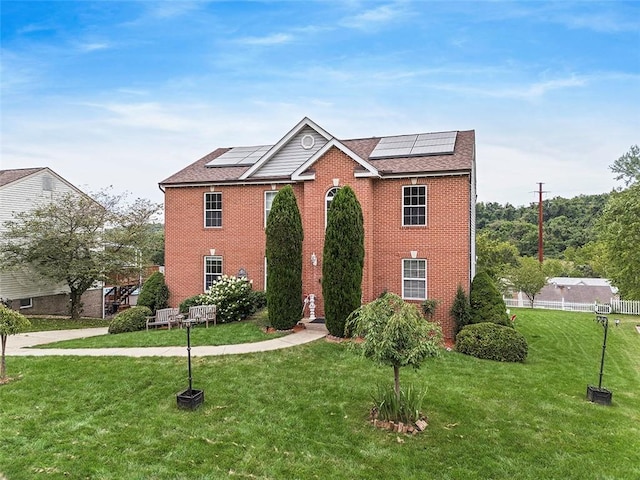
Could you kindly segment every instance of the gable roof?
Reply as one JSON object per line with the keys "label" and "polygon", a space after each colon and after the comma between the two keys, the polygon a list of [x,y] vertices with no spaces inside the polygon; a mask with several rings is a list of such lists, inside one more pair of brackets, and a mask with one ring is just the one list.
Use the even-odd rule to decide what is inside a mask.
{"label": "gable roof", "polygon": [[0,170],[0,187],[2,187],[38,172],[46,169],[43,167],[39,167],[37,168],[11,169],[5,170]]}
{"label": "gable roof", "polygon": [[219,148],[160,182],[160,187],[207,185],[214,183],[273,183],[309,180],[314,178],[314,172],[309,169],[319,158],[332,148],[337,148],[353,160],[356,165],[354,176],[398,177],[434,175],[469,174],[475,166],[475,134],[474,130],[429,134],[417,134],[406,136],[413,138],[438,137],[443,135],[454,138],[453,148],[447,151],[424,154],[410,154],[411,150],[396,149],[383,157],[378,154],[372,154],[381,141],[394,142],[394,137],[376,137],[357,139],[339,140],[306,116],[273,146]]}

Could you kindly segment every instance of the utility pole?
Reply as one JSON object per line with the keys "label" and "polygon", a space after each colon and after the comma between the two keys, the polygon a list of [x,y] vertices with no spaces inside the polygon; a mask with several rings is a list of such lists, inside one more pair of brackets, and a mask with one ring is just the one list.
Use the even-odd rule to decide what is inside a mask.
{"label": "utility pole", "polygon": [[539,187],[538,191],[539,195],[539,201],[538,224],[538,259],[541,266],[544,260],[543,247],[543,202],[542,198],[543,192],[542,188],[543,182],[538,182]]}

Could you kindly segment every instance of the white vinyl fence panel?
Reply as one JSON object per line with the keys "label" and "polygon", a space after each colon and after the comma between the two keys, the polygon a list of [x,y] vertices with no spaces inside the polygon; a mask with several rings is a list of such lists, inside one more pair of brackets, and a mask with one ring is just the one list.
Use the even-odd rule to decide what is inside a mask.
{"label": "white vinyl fence panel", "polygon": [[[596,303],[576,303],[560,301],[542,301],[534,300],[534,308],[570,311],[587,312],[594,312]],[[611,299],[610,304],[612,314],[617,314],[640,315],[640,301],[623,300]],[[530,307],[530,301],[525,298],[524,301],[517,299],[512,299],[504,298],[507,307]]]}

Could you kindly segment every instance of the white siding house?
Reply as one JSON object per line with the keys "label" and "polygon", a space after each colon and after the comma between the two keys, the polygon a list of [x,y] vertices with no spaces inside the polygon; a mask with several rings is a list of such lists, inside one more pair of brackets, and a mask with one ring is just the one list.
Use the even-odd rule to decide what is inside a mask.
{"label": "white siding house", "polygon": [[[80,190],[48,168],[28,168],[24,169],[0,170],[0,243],[6,231],[5,221],[13,220],[15,214],[29,211],[37,207],[50,202],[60,196],[69,193],[85,194]],[[0,270],[0,298],[11,301],[12,308],[19,308],[26,314],[46,313],[50,314],[65,313],[69,288],[63,284],[54,284],[31,273],[26,269],[21,271],[13,270]]]}

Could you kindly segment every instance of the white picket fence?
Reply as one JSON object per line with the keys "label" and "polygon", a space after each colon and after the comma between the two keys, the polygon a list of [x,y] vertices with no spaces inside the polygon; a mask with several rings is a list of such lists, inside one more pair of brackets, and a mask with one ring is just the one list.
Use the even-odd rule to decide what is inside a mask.
{"label": "white picket fence", "polygon": [[[559,310],[585,312],[594,312],[596,303],[577,303],[561,301],[543,301],[535,300],[533,308]],[[608,303],[611,307],[611,313],[614,314],[640,315],[640,301],[621,300],[611,299]],[[504,298],[507,307],[530,307],[530,301],[525,296],[524,300]]]}

